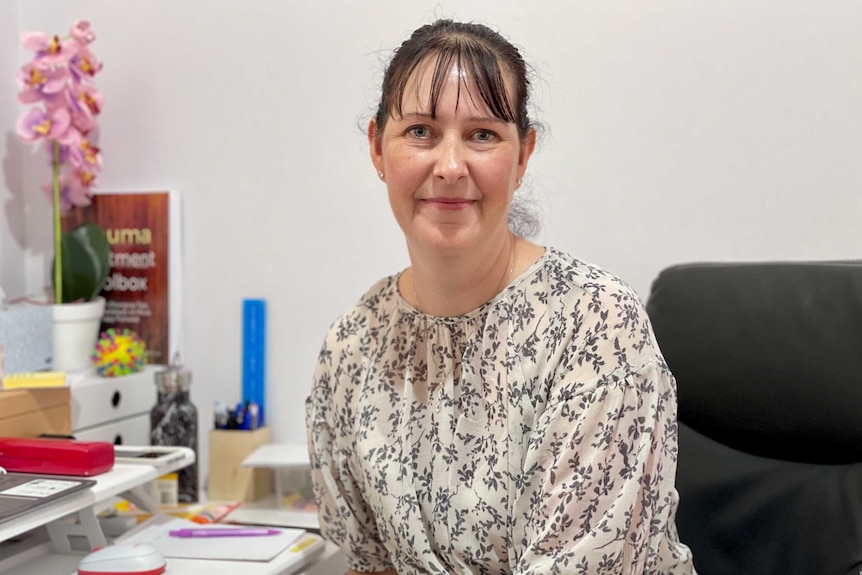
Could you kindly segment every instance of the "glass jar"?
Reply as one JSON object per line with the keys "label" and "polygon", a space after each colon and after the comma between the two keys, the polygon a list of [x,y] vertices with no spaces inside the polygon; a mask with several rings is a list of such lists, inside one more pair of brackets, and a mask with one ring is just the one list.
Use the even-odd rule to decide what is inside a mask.
{"label": "glass jar", "polygon": [[198,435],[198,426],[197,409],[190,400],[189,391],[191,380],[191,373],[181,367],[178,354],[176,354],[171,364],[164,370],[155,373],[155,381],[157,392],[157,401],[150,413],[150,443],[155,446],[182,446],[191,448],[195,453],[195,463],[178,471],[178,482],[177,499],[179,503],[193,503],[198,501],[198,473],[197,469]]}

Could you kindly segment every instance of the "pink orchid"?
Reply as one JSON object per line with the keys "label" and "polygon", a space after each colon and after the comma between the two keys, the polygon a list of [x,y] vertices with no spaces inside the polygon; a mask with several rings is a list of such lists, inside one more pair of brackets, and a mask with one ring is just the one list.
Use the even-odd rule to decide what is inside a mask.
{"label": "pink orchid", "polygon": [[74,206],[85,206],[91,203],[91,189],[102,166],[101,152],[89,135],[96,127],[95,117],[101,112],[104,97],[89,82],[102,68],[102,64],[88,48],[95,38],[88,21],[76,21],[70,29],[70,36],[64,39],[37,32],[22,33],[22,44],[36,53],[33,60],[22,67],[16,78],[21,88],[18,99],[22,104],[36,104],[21,116],[16,126],[20,139],[27,143],[44,141],[48,151],[52,170],[53,182],[44,188],[53,206],[55,258],[54,274],[55,302],[62,303],[62,250],[60,213]]}
{"label": "pink orchid", "polygon": [[[69,139],[69,143],[65,144],[58,144],[57,149],[58,154],[57,159],[58,163],[62,165],[68,163],[70,157],[71,149],[75,142],[75,137],[73,134]],[[44,143],[45,150],[47,153],[47,160],[49,165],[53,164],[54,160],[54,141],[46,139]]]}
{"label": "pink orchid", "polygon": [[96,37],[95,33],[91,30],[89,21],[80,20],[73,23],[73,24],[70,30],[70,35],[74,40],[83,45],[89,44],[94,41]]}
{"label": "pink orchid", "polygon": [[71,114],[72,122],[76,129],[84,135],[90,132],[95,125],[95,116],[100,113],[103,100],[101,93],[93,87],[85,84],[79,84],[74,87],[74,92],[67,93],[67,102],[68,108]]}
{"label": "pink orchid", "polygon": [[80,48],[81,44],[76,43],[72,40],[62,40],[56,35],[50,36],[46,34],[38,32],[23,32],[21,36],[22,44],[28,49],[35,52],[37,58],[50,65],[64,64],[70,60]]}
{"label": "pink orchid", "polygon": [[49,114],[38,108],[32,108],[20,118],[16,126],[19,137],[26,142],[34,142],[43,138],[65,142],[69,140],[68,130],[71,123],[70,112],[60,107]]}
{"label": "pink orchid", "polygon": [[69,60],[69,70],[78,82],[87,77],[92,77],[101,70],[102,64],[88,48],[82,48]]}
{"label": "pink orchid", "polygon": [[69,74],[68,70],[64,68],[52,68],[43,62],[39,61],[34,61],[23,66],[19,71],[16,77],[17,82],[23,89],[18,96],[19,103],[32,103],[49,98],[60,92],[66,87]]}
{"label": "pink orchid", "polygon": [[76,169],[72,171],[73,182],[79,186],[85,188],[90,188],[94,186],[96,175],[95,170],[80,169]]}
{"label": "pink orchid", "polygon": [[[65,175],[60,178],[60,210],[65,213],[74,206],[86,206],[92,203],[90,191],[86,188],[73,181]],[[49,201],[53,200],[53,184],[46,184],[41,186],[42,189]]]}
{"label": "pink orchid", "polygon": [[85,138],[79,138],[77,142],[73,143],[69,147],[68,162],[70,166],[85,173],[92,173],[95,178],[95,173],[101,169],[102,161],[101,153],[99,148],[93,145],[90,141]]}

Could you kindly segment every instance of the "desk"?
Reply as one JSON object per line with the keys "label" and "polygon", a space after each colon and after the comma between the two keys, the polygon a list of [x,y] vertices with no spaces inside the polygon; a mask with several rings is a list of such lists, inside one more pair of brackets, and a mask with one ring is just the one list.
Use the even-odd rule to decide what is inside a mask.
{"label": "desk", "polygon": [[[120,496],[134,501],[141,507],[154,509],[155,502],[146,486],[159,476],[194,463],[194,451],[182,447],[184,458],[157,468],[145,463],[135,464],[116,463],[112,471],[93,477],[97,482],[91,489],[80,492],[39,509],[25,516],[0,524],[0,542],[6,542],[30,531],[29,537],[20,544],[9,545],[0,551],[0,575],[70,575],[76,573],[77,566],[84,553],[71,551],[67,537],[75,535],[86,537],[90,547],[106,543],[95,516],[100,504],[106,505],[111,497]],[[287,571],[295,575],[342,575],[347,570],[344,555],[331,543],[326,542],[320,552],[308,558],[306,564],[286,571],[279,562],[279,556],[268,562],[245,562],[184,559],[169,558],[166,575],[198,575],[203,572],[209,575],[282,575]],[[79,525],[69,525],[63,518],[76,513]]]}
{"label": "desk", "polygon": [[[277,559],[265,563],[184,559],[170,558],[168,562],[168,567],[164,575],[198,575],[202,573],[209,575],[281,575],[285,572],[279,567]],[[27,562],[27,564],[4,572],[4,575],[73,575],[82,556],[52,554],[40,556]],[[343,575],[347,569],[345,557],[336,546],[327,541],[322,553],[310,559],[311,563],[297,571],[287,571],[292,575]]]}

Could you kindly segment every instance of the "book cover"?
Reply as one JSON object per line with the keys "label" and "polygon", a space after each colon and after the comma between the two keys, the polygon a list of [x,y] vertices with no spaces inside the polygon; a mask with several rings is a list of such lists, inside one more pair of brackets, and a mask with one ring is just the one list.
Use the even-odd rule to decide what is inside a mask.
{"label": "book cover", "polygon": [[129,328],[137,333],[145,343],[148,351],[148,363],[167,364],[178,347],[179,311],[179,207],[177,194],[166,191],[148,192],[99,192],[93,196],[91,205],[74,209],[63,216],[63,230],[68,231],[83,223],[93,222],[105,229],[111,249],[111,268],[101,294],[106,300],[106,308],[100,330]]}

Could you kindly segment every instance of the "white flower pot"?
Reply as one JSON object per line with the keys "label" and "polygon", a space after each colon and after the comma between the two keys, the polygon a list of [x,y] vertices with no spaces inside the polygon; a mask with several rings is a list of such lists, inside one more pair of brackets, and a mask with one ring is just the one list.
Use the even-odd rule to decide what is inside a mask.
{"label": "white flower pot", "polygon": [[52,369],[59,371],[73,371],[87,369],[92,365],[91,358],[98,338],[100,325],[105,309],[105,298],[98,296],[89,302],[61,304],[53,304],[53,346]]}

